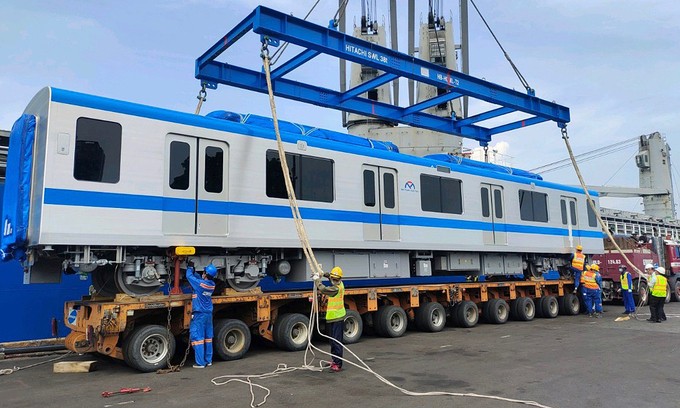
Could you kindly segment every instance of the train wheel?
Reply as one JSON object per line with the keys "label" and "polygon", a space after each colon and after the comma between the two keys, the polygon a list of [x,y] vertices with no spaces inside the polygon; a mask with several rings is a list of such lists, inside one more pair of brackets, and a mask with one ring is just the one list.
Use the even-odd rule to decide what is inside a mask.
{"label": "train wheel", "polygon": [[174,355],[175,349],[175,340],[174,336],[168,333],[167,328],[159,325],[145,325],[135,328],[125,340],[123,344],[123,356],[126,363],[131,367],[143,372],[152,372],[167,365],[167,361]]}
{"label": "train wheel", "polygon": [[515,320],[524,321],[530,321],[534,319],[536,312],[535,304],[531,298],[521,297],[516,299],[511,308],[512,313]]}
{"label": "train wheel", "polygon": [[247,291],[254,288],[259,284],[259,280],[252,281],[246,280],[239,280],[232,278],[227,278],[227,282],[230,287],[238,291]]}
{"label": "train wheel", "polygon": [[389,337],[393,338],[402,336],[406,332],[408,320],[406,313],[402,308],[394,305],[388,305],[380,308],[376,316],[377,320],[373,323],[378,327],[377,333],[384,337]]}
{"label": "train wheel", "polygon": [[120,293],[121,292],[133,296],[140,296],[149,295],[154,293],[161,289],[162,283],[157,276],[144,276],[139,278],[135,276],[135,271],[125,271],[123,267],[117,267],[115,270],[115,283]]}
{"label": "train wheel", "polygon": [[444,307],[439,302],[429,302],[421,305],[415,312],[415,322],[418,329],[422,331],[431,332],[437,332],[442,331],[446,323],[446,315]]}
{"label": "train wheel", "polygon": [[234,319],[220,319],[215,324],[215,334],[214,345],[216,354],[222,359],[226,361],[241,359],[249,349],[251,342],[251,334],[247,325],[242,321]]}
{"label": "train wheel", "polygon": [[112,265],[104,265],[96,268],[91,274],[92,284],[96,295],[107,297],[114,297],[119,291],[117,286],[115,277],[116,271],[116,267]]}
{"label": "train wheel", "polygon": [[488,302],[484,310],[485,319],[488,323],[497,324],[502,324],[506,323],[509,317],[509,307],[506,301],[502,299],[492,299],[488,301]]}
{"label": "train wheel", "polygon": [[462,301],[456,311],[457,316],[456,319],[457,325],[461,327],[468,328],[474,327],[478,323],[479,317],[479,313],[477,305],[471,301]]}
{"label": "train wheel", "polygon": [[305,349],[307,345],[309,332],[309,321],[307,317],[298,313],[287,313],[279,316],[275,324],[273,332],[273,338],[276,345],[283,350],[290,351],[299,351]]}
{"label": "train wheel", "polygon": [[580,310],[580,302],[577,296],[571,293],[567,293],[562,297],[558,301],[559,304],[560,314],[567,315],[578,315]]}
{"label": "train wheel", "polygon": [[363,331],[363,321],[361,315],[357,311],[351,310],[347,310],[343,325],[343,344],[353,344],[358,342],[362,335]]}
{"label": "train wheel", "polygon": [[540,299],[540,313],[539,317],[548,318],[554,318],[558,316],[559,310],[559,306],[556,297],[552,296],[545,296]]}

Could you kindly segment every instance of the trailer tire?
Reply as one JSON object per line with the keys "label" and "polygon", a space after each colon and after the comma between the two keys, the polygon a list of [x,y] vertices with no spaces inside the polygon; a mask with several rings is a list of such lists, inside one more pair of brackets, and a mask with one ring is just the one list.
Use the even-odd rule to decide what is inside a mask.
{"label": "trailer tire", "polygon": [[578,315],[580,311],[580,301],[577,296],[571,293],[565,293],[565,295],[559,299],[560,314],[571,316]]}
{"label": "trailer tire", "polygon": [[533,320],[536,314],[536,307],[532,299],[527,297],[520,297],[515,300],[511,306],[511,312],[512,316],[515,320],[522,321],[529,321]]}
{"label": "trailer tire", "polygon": [[347,313],[344,319],[343,324],[343,344],[352,344],[357,343],[360,339],[363,333],[363,322],[362,317],[357,311],[351,310],[347,310]]}
{"label": "trailer tire", "polygon": [[488,323],[495,324],[503,324],[507,322],[510,313],[508,304],[505,300],[501,299],[492,299],[487,302],[484,310],[485,318]]}
{"label": "trailer tire", "polygon": [[540,310],[540,314],[537,312],[537,316],[545,318],[554,318],[558,316],[559,310],[559,305],[556,297],[552,296],[545,296],[540,298],[539,302],[540,306],[536,311]]}
{"label": "trailer tire", "polygon": [[439,302],[427,302],[429,303],[422,304],[415,310],[415,322],[418,329],[427,332],[439,332],[446,326],[446,314],[445,309]]}
{"label": "trailer tire", "polygon": [[403,335],[407,328],[408,321],[406,313],[402,308],[394,305],[388,305],[380,308],[379,309],[375,317],[374,325],[376,326],[376,331],[378,335],[385,337],[395,338]]}
{"label": "trailer tire", "polygon": [[273,336],[274,343],[282,350],[291,351],[298,351],[303,350],[307,347],[309,331],[309,321],[307,317],[298,313],[288,313],[280,315],[274,325]]}
{"label": "trailer tire", "polygon": [[474,327],[478,323],[479,319],[479,311],[477,305],[471,301],[467,300],[460,303],[456,311],[456,323],[459,327],[468,328]]}
{"label": "trailer tire", "polygon": [[168,332],[167,328],[159,325],[144,325],[135,328],[128,336],[123,343],[123,353],[124,361],[131,367],[143,372],[152,372],[158,369],[166,367],[168,360],[174,356],[175,348],[176,344],[174,336]]}
{"label": "trailer tire", "polygon": [[672,296],[672,300],[678,302],[680,302],[680,279],[677,279],[674,283],[673,287]]}
{"label": "trailer tire", "polygon": [[251,335],[250,330],[244,322],[236,319],[220,319],[215,324],[215,334],[214,345],[216,354],[223,360],[228,361],[240,359],[245,355],[249,348],[251,343]]}
{"label": "trailer tire", "polygon": [[644,281],[639,281],[637,290],[634,289],[634,293],[633,296],[636,306],[645,306],[648,304],[649,296],[647,283]]}
{"label": "trailer tire", "polygon": [[447,325],[453,327],[458,326],[458,320],[457,311],[461,303],[457,303],[455,304],[449,308],[448,312],[447,321]]}

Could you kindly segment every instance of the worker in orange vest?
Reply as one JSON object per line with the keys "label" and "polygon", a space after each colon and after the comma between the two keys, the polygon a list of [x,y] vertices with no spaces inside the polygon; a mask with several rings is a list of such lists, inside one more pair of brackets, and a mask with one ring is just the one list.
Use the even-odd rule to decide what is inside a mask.
{"label": "worker in orange vest", "polygon": [[601,317],[602,312],[601,291],[600,293],[601,283],[601,278],[598,272],[600,267],[597,265],[587,265],[586,270],[581,275],[580,282],[583,288],[585,306],[589,317]]}
{"label": "worker in orange vest", "polygon": [[[586,262],[586,256],[582,252],[583,249],[581,245],[577,245],[573,254],[572,257],[570,269],[574,276],[574,282],[575,284],[574,293],[578,293],[581,280],[581,274],[583,273]],[[581,293],[584,294],[584,289],[581,285]]]}

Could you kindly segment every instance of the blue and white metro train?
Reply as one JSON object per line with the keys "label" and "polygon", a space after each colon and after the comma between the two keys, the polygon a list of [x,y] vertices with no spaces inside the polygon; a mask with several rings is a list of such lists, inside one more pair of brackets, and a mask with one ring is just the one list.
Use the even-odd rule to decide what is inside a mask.
{"label": "blue and white metro train", "polygon": [[[46,87],[35,96],[12,129],[3,212],[2,257],[21,259],[32,274],[91,273],[97,291],[140,295],[159,290],[172,274],[172,247],[193,245],[197,252],[192,258],[199,270],[211,262],[219,268],[219,277],[235,289],[245,290],[260,285],[265,290],[282,290],[309,287],[310,272],[302,254],[285,191],[271,119],[220,112],[199,116]],[[399,153],[391,144],[282,121],[282,135],[292,178],[309,238],[322,267],[342,265],[347,286],[454,282],[469,279],[504,279],[565,273],[572,248],[580,243],[588,253],[603,252],[602,234],[581,190],[574,187],[547,182],[535,174],[443,155],[422,158]]]}

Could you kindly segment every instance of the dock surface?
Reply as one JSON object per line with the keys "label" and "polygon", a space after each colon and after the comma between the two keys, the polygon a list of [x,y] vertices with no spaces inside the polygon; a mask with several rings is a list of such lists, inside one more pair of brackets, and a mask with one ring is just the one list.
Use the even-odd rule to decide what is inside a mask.
{"label": "dock surface", "polygon": [[[669,303],[665,309],[669,320],[659,324],[648,323],[649,311],[647,307],[640,309],[639,320],[614,322],[624,309],[619,305],[605,305],[604,318],[596,319],[582,315],[494,325],[481,323],[472,329],[448,328],[438,333],[407,332],[403,337],[392,339],[367,336],[350,347],[376,371],[399,386],[415,392],[440,391],[485,394],[532,401],[554,408],[609,407],[679,407],[677,389],[680,384],[677,367],[680,362],[680,303]],[[125,366],[123,362],[97,355],[70,355],[59,361],[98,360],[98,370],[88,373],[54,374],[50,363],[0,376],[0,393],[4,407],[173,407],[208,406],[249,407],[251,396],[246,384],[213,385],[210,380],[222,375],[267,373],[276,369],[277,365],[300,366],[304,352],[284,352],[256,341],[244,359],[230,362],[215,361],[214,365],[205,369],[192,369],[192,354],[181,372],[161,375],[153,373],[143,374]],[[341,373],[298,371],[255,382],[269,388],[271,392],[264,407],[323,406],[329,403],[339,407],[397,408],[428,407],[505,408],[527,406],[514,403],[465,397],[411,397],[385,385],[369,374],[346,364]],[[16,358],[0,361],[0,369],[25,366],[55,357]],[[101,392],[151,386],[151,392],[101,397]],[[318,340],[318,345],[325,350],[330,349],[327,343]],[[264,393],[256,390],[256,394],[260,399]]]}

